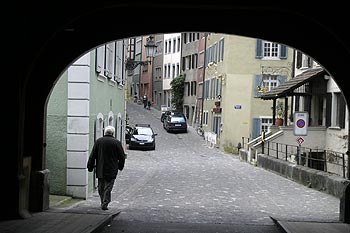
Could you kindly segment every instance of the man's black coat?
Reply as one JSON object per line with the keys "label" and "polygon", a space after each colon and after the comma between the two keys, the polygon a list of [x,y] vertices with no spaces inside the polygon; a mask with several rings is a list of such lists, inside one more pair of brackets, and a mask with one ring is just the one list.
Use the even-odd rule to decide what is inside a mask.
{"label": "man's black coat", "polygon": [[112,136],[110,135],[106,135],[96,140],[90,155],[87,165],[88,171],[92,172],[94,167],[96,167],[96,174],[97,178],[111,179],[115,179],[119,170],[123,170],[125,162],[125,154],[121,142]]}

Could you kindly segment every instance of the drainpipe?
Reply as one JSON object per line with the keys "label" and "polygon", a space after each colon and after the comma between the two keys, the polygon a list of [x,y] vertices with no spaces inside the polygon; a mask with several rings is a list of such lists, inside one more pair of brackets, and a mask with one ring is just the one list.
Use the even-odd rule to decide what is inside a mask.
{"label": "drainpipe", "polygon": [[202,91],[202,95],[201,110],[200,115],[201,113],[200,122],[200,126],[202,129],[203,123],[203,115],[204,101],[205,81],[206,59],[206,54],[207,42],[207,38],[209,34],[209,32],[208,34],[207,32],[203,34],[205,35],[204,38],[205,38],[204,45],[204,56],[203,61],[204,59],[203,70],[203,78]]}

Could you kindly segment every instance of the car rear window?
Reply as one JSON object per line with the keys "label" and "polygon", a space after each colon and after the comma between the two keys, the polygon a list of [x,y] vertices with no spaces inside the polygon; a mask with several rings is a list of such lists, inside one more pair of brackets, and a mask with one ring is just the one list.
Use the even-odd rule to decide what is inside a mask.
{"label": "car rear window", "polygon": [[137,135],[151,135],[153,134],[151,129],[149,128],[136,128],[138,129],[134,131],[134,134]]}
{"label": "car rear window", "polygon": [[171,119],[172,124],[174,122],[178,122],[182,123],[186,122],[185,118],[181,117],[177,117],[173,116]]}

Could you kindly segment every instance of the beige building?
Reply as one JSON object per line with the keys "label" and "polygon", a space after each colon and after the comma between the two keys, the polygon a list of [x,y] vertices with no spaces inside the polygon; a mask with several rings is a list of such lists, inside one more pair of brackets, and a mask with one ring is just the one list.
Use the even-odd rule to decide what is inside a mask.
{"label": "beige building", "polygon": [[260,135],[262,131],[267,131],[268,127],[272,124],[272,101],[268,101],[260,99],[258,89],[267,91],[291,78],[293,65],[293,50],[281,44],[263,40],[238,36],[221,34],[210,34],[207,38],[206,58],[205,61],[206,67],[204,85],[203,126],[207,139],[214,145],[223,149],[226,147],[236,147],[244,142],[241,140],[250,140]]}

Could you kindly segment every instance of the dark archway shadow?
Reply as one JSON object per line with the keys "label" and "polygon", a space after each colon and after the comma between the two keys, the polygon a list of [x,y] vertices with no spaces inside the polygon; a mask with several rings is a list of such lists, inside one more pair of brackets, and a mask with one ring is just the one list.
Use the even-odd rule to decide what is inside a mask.
{"label": "dark archway shadow", "polygon": [[48,96],[57,78],[80,55],[105,42],[137,35],[160,33],[192,31],[204,31],[233,34],[276,41],[298,49],[316,59],[318,63],[323,65],[334,78],[348,101],[349,94],[346,88],[350,42],[347,30],[349,19],[346,6],[338,3],[320,3],[290,2],[270,4],[252,1],[241,3],[227,3],[222,0],[212,2],[178,1],[173,3],[151,0],[146,2],[133,0],[113,2],[104,0],[96,2],[82,2],[60,1],[55,3],[27,2],[15,6],[14,10],[17,14],[12,17],[18,20],[7,23],[3,55],[7,59],[9,66],[4,67],[3,99],[5,112],[5,138],[2,144],[10,151],[3,154],[5,167],[1,177],[6,177],[3,185],[8,191],[3,195],[6,201],[1,218],[15,218],[23,216],[23,212],[36,202],[34,209],[39,211],[45,208],[45,189],[41,184],[45,181],[40,178],[30,179],[30,188],[38,191],[31,200],[25,183],[30,177],[23,170],[25,161],[29,161],[32,171],[43,171],[45,167],[45,107]]}

